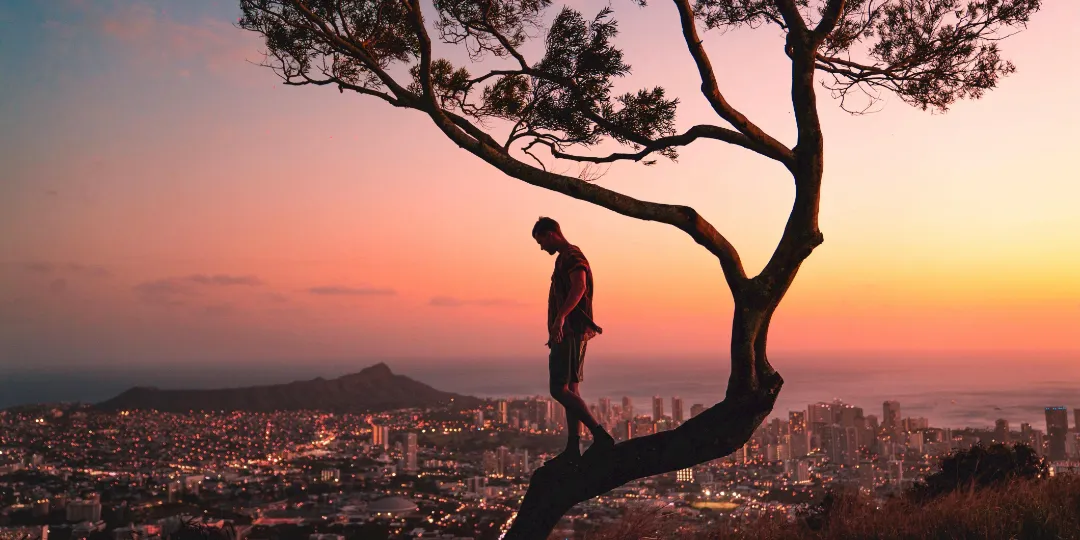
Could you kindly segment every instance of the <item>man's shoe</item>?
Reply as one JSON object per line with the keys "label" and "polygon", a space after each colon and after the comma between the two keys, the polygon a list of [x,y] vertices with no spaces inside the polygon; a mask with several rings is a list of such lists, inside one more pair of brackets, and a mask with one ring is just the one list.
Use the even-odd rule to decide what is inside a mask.
{"label": "man's shoe", "polygon": [[578,461],[581,457],[581,454],[570,449],[567,449],[562,452],[553,458],[545,462],[545,465],[550,463],[554,464],[563,463],[569,463]]}
{"label": "man's shoe", "polygon": [[615,443],[614,438],[605,432],[598,436],[594,435],[593,442],[585,452],[583,457],[610,452],[614,449]]}

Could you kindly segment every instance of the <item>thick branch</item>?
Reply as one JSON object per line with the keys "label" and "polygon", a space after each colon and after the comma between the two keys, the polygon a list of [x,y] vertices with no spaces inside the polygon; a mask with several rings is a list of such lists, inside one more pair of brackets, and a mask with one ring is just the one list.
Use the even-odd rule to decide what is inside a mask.
{"label": "thick branch", "polygon": [[822,18],[813,32],[817,40],[822,40],[831,33],[836,26],[844,10],[845,4],[845,0],[829,0],[823,12]]}
{"label": "thick branch", "polygon": [[775,4],[780,12],[786,24],[789,28],[789,34],[794,33],[800,36],[806,34],[808,30],[805,21],[800,13],[794,0],[774,0]]}
{"label": "thick branch", "polygon": [[[674,0],[679,12],[685,42],[696,63],[702,83],[701,90],[718,115],[758,145],[758,148],[768,148],[771,156],[783,156],[782,162],[789,163],[793,158],[791,150],[763,131],[728,103],[720,91],[713,68],[697,31],[694,15],[688,0]],[[761,153],[756,147],[752,149]]]}
{"label": "thick branch", "polygon": [[614,451],[592,456],[588,451],[578,463],[549,463],[536,471],[530,481],[530,486],[513,525],[505,536],[505,540],[544,540],[563,515],[576,504],[593,498],[633,480],[682,469],[726,456],[742,446],[771,411],[783,382],[776,376],[772,387],[754,393],[731,396],[691,419],[676,429],[633,439],[616,445]]}

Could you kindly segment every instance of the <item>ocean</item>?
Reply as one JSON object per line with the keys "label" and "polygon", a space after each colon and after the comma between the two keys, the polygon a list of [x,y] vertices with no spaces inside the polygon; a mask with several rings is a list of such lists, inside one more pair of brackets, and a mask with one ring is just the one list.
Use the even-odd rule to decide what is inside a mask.
{"label": "ocean", "polygon": [[[1015,431],[1023,421],[1045,430],[1044,406],[1063,406],[1080,410],[1080,362],[1063,358],[916,357],[879,357],[864,359],[795,358],[778,355],[772,361],[786,381],[772,415],[786,418],[789,410],[805,410],[808,403],[838,399],[881,417],[884,400],[900,401],[902,416],[926,417],[934,427],[992,427],[996,419],[1005,418]],[[136,385],[164,388],[219,388],[281,383],[318,377],[330,378],[357,371],[379,360],[361,361],[303,361],[267,364],[243,363],[234,364],[115,367],[17,368],[0,366],[0,408],[21,404],[60,401],[100,402]],[[670,411],[672,395],[682,397],[687,416],[692,403],[710,405],[723,399],[728,373],[726,361],[695,359],[621,359],[599,356],[587,359],[582,394],[590,403],[605,395],[618,403],[624,395],[631,398],[638,414],[650,414],[652,396],[664,396],[666,411]],[[495,359],[385,360],[392,370],[442,390],[483,397],[522,397],[546,393],[546,358],[530,359]]]}

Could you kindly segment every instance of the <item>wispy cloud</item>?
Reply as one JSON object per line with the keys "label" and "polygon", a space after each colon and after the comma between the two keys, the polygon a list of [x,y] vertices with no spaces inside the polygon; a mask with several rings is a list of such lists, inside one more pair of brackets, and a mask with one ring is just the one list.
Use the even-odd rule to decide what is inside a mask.
{"label": "wispy cloud", "polygon": [[462,307],[467,306],[490,307],[521,307],[527,304],[511,299],[462,299],[453,297],[441,296],[437,296],[430,299],[429,305],[437,307]]}
{"label": "wispy cloud", "polygon": [[318,295],[335,296],[339,295],[346,296],[388,296],[397,294],[395,290],[390,288],[360,287],[336,286],[322,286],[312,287],[307,290],[310,294]]}
{"label": "wispy cloud", "polygon": [[23,263],[23,268],[27,271],[38,275],[45,276],[56,274],[66,274],[70,276],[79,276],[100,278],[103,277],[108,277],[112,274],[105,268],[97,265],[89,265],[75,262],[63,263],[64,264],[44,261],[31,262]]}
{"label": "wispy cloud", "polygon": [[261,285],[262,283],[256,276],[250,275],[237,276],[222,274],[209,275],[201,274],[194,274],[185,278],[194,283],[206,285],[219,285],[223,286],[236,285]]}
{"label": "wispy cloud", "polygon": [[203,306],[199,313],[208,316],[224,316],[233,314],[236,310],[232,304],[225,303],[223,304],[215,304]]}
{"label": "wispy cloud", "polygon": [[227,20],[205,17],[196,22],[186,22],[172,18],[163,11],[141,3],[135,3],[103,13],[98,20],[98,28],[103,35],[124,46],[142,66],[165,70],[181,76],[189,76],[192,69],[200,69],[216,75],[235,77],[256,70],[246,60],[260,61],[260,41],[255,33],[238,30]]}
{"label": "wispy cloud", "polygon": [[199,288],[212,287],[253,286],[262,285],[262,281],[254,275],[202,274],[193,274],[189,276],[164,278],[141,283],[135,286],[134,290],[141,300],[147,303],[173,305],[183,305],[184,301],[178,298],[198,295]]}

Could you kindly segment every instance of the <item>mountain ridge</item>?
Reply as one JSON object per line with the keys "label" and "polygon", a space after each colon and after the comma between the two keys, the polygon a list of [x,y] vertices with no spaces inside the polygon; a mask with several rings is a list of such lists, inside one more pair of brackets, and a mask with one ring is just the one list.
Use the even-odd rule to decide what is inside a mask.
{"label": "mountain ridge", "polygon": [[216,410],[258,412],[313,410],[332,412],[376,412],[402,408],[447,405],[474,406],[482,402],[479,398],[441,391],[403,375],[395,374],[386,363],[380,362],[356,372],[331,379],[319,377],[280,384],[195,390],[183,389],[163,389],[153,386],[134,386],[114,397],[96,404],[96,408],[109,411],[142,409],[167,412],[212,411]]}

